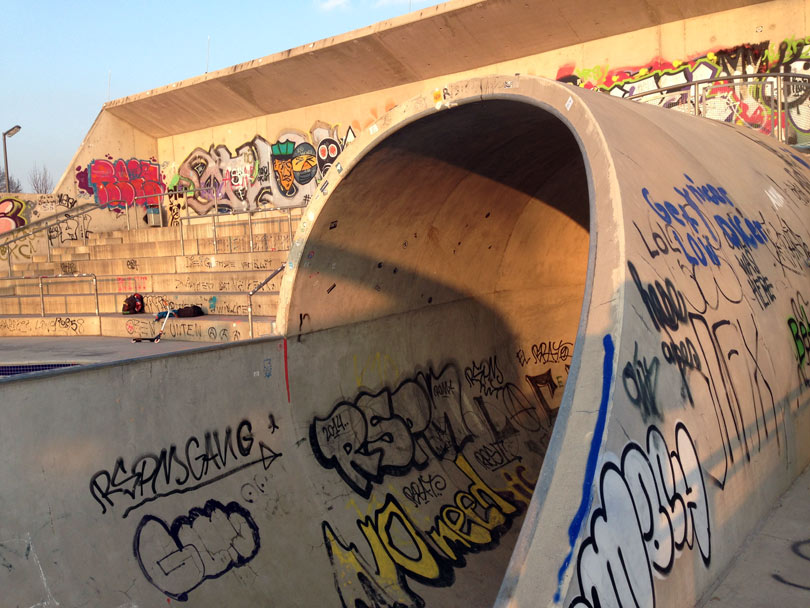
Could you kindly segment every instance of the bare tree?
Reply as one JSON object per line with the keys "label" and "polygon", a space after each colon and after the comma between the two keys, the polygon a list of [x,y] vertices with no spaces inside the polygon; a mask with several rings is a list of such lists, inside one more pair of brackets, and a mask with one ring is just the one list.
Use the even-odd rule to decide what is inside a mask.
{"label": "bare tree", "polygon": [[34,193],[46,194],[51,192],[53,188],[53,181],[46,166],[41,168],[39,168],[35,162],[33,169],[30,171],[28,179]]}
{"label": "bare tree", "polygon": [[[9,176],[9,188],[10,193],[18,193],[22,192],[21,182],[13,176]],[[6,177],[5,172],[0,165],[0,192],[5,191],[6,189]]]}

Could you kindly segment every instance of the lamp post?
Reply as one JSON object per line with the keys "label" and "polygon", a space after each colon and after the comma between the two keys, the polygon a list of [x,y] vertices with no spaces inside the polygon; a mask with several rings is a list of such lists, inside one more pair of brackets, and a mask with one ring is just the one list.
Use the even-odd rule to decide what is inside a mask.
{"label": "lamp post", "polygon": [[3,133],[3,148],[5,168],[6,184],[6,192],[10,192],[10,182],[8,166],[8,161],[6,143],[6,138],[14,136],[15,134],[19,132],[21,128],[20,125],[16,125],[11,128]]}

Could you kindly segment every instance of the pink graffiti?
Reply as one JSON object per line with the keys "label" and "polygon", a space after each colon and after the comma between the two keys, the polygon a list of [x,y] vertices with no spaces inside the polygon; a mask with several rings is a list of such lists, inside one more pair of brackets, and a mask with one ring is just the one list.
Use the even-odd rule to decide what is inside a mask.
{"label": "pink graffiti", "polygon": [[132,158],[127,161],[120,159],[113,161],[102,159],[93,160],[88,166],[88,180],[94,191],[96,202],[102,207],[108,207],[113,209],[126,208],[135,204],[139,206],[160,204],[160,196],[165,190],[159,165],[154,162]]}
{"label": "pink graffiti", "polygon": [[148,276],[133,276],[131,277],[116,277],[117,283],[117,289],[119,293],[129,293],[141,291],[146,291],[148,286]]}
{"label": "pink graffiti", "polygon": [[0,235],[25,225],[27,223],[25,218],[21,215],[26,205],[20,200],[13,198],[0,199]]}
{"label": "pink graffiti", "polygon": [[93,188],[88,181],[88,169],[77,166],[76,169],[76,179],[77,185],[79,190],[87,193],[88,194],[94,194]]}

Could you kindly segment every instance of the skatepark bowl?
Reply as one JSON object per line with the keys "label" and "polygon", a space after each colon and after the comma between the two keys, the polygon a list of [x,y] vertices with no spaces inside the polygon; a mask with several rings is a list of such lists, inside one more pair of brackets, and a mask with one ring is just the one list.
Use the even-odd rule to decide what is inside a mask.
{"label": "skatepark bowl", "polygon": [[[4,418],[0,436],[9,456],[0,467],[0,554],[7,564],[0,577],[8,605],[189,606],[564,606],[694,604],[719,576],[744,538],[808,461],[808,418],[794,355],[802,319],[797,293],[808,294],[806,260],[778,244],[808,240],[802,214],[810,189],[806,165],[777,143],[732,127],[535,78],[492,77],[463,81],[396,107],[360,135],[329,171],[301,221],[281,288],[278,323],[281,336],[2,381]],[[744,278],[753,261],[771,276],[766,307]]]}

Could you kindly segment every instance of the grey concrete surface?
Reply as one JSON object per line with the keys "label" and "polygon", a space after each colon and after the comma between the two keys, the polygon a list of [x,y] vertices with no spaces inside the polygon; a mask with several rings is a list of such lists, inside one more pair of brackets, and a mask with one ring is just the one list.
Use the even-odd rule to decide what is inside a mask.
{"label": "grey concrete surface", "polygon": [[0,364],[5,365],[17,363],[62,363],[69,362],[85,364],[120,361],[154,355],[200,348],[201,344],[197,342],[170,340],[162,340],[158,343],[132,343],[129,338],[98,337],[84,336],[80,337],[0,337]]}
{"label": "grey concrete surface", "polygon": [[727,573],[705,600],[700,608],[758,608],[771,605],[789,607],[801,607],[810,606],[810,467],[808,467],[776,504],[762,524],[748,539]]}

